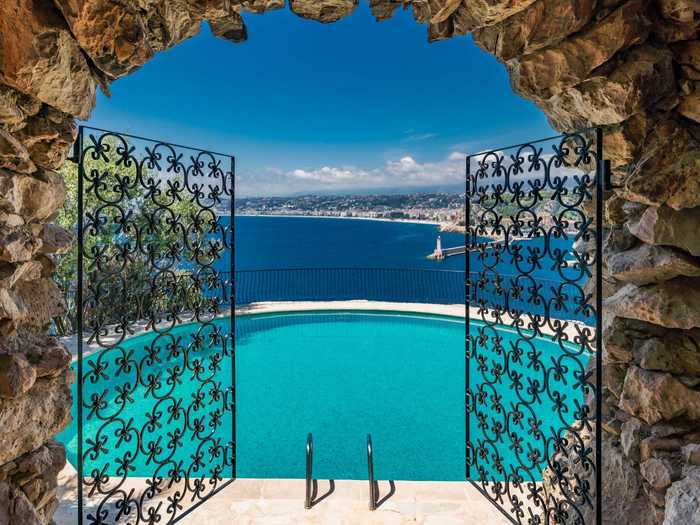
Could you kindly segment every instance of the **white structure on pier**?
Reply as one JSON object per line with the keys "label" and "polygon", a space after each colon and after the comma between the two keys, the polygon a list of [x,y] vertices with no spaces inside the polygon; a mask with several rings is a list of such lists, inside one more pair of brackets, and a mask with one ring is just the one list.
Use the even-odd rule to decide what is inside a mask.
{"label": "white structure on pier", "polygon": [[441,235],[438,235],[436,243],[436,247],[434,251],[429,257],[431,259],[439,260],[443,260],[445,257],[442,247]]}
{"label": "white structure on pier", "polygon": [[443,260],[448,257],[454,255],[463,254],[467,251],[465,246],[460,246],[443,249],[442,245],[441,236],[437,236],[436,247],[432,254],[428,255],[428,259],[439,260]]}
{"label": "white structure on pier", "polygon": [[434,254],[435,258],[439,260],[444,259],[444,256],[442,248],[441,236],[439,235],[437,236],[436,247]]}

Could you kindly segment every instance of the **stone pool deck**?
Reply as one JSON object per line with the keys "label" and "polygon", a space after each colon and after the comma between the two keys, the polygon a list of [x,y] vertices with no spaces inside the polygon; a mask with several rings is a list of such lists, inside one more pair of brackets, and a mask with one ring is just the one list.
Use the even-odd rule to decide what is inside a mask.
{"label": "stone pool deck", "polygon": [[[303,509],[304,489],[304,480],[260,480],[245,479],[235,481],[212,500],[186,518],[182,523],[197,525],[204,523],[212,525],[230,523],[238,525],[282,525],[286,524],[361,525],[379,524],[396,525],[410,524],[441,525],[505,525],[509,523],[477,490],[467,483],[423,482],[395,482],[395,492],[374,511],[368,511],[368,483],[364,481],[336,481],[334,492],[308,510]],[[380,482],[380,500],[390,491],[389,482]],[[319,490],[321,496],[329,490],[329,481],[319,481]]]}
{"label": "stone pool deck", "polygon": [[[180,523],[191,525],[284,525],[293,524],[326,525],[399,525],[410,524],[433,525],[506,525],[510,523],[474,488],[467,482],[423,482],[397,481],[392,495],[389,482],[379,481],[379,498],[384,500],[375,511],[368,511],[368,481],[335,480],[333,492],[324,497],[330,490],[329,481],[318,481],[318,500],[310,510],[304,509],[305,481],[297,479],[238,479],[184,518]],[[60,504],[55,519],[56,525],[73,525],[77,524],[76,473],[68,469],[62,473],[58,495]]]}

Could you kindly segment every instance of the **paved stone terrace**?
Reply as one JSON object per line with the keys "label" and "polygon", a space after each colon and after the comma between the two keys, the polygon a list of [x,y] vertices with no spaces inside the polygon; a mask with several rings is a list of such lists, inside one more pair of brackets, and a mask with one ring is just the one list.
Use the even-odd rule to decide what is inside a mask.
{"label": "paved stone terrace", "polygon": [[[397,525],[410,524],[433,525],[509,525],[509,521],[468,482],[415,482],[399,481],[395,483],[395,492],[374,511],[368,511],[368,483],[364,481],[336,480],[333,492],[324,498],[330,486],[328,481],[318,481],[319,501],[309,510],[304,509],[305,481],[301,479],[289,480],[238,479],[179,522],[188,525],[277,525],[300,524],[345,525]],[[75,525],[77,521],[75,475],[64,471],[59,495],[60,507],[55,517],[56,525]],[[380,502],[391,490],[388,482],[382,480],[379,484]]]}
{"label": "paved stone terrace", "polygon": [[[440,525],[505,525],[509,523],[479,492],[468,483],[450,482],[395,482],[395,493],[375,511],[368,511],[368,483],[364,481],[336,481],[334,492],[307,511],[303,508],[304,490],[304,480],[246,480],[236,481],[204,506],[191,514],[182,523],[194,525],[234,523],[238,525],[282,525],[289,524],[360,525],[380,524],[395,525],[411,524]],[[390,491],[389,482],[380,482],[380,500]],[[320,481],[318,490],[321,496],[329,490],[329,481]]]}

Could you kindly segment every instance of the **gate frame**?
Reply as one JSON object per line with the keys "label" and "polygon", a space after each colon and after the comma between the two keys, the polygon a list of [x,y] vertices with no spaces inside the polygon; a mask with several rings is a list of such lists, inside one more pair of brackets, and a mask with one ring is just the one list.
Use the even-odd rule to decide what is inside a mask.
{"label": "gate frame", "polygon": [[[235,197],[236,159],[235,155],[227,154],[121,132],[80,124],[71,155],[66,160],[75,163],[78,169],[77,200],[78,223],[77,228],[77,281],[75,305],[76,309],[77,371],[76,384],[77,420],[77,463],[76,467],[78,479],[78,525],[84,525],[84,510],[83,411],[83,360],[84,356],[83,345],[84,336],[83,325],[84,310],[83,292],[84,221],[85,217],[84,202],[84,133],[89,130],[99,133],[101,137],[109,134],[124,139],[132,139],[169,147],[173,149],[182,149],[210,155],[212,157],[230,158],[229,172],[222,168],[222,187],[225,195],[229,192],[229,217],[228,246],[224,246],[224,253],[228,249],[230,261],[228,271],[230,276],[228,301],[230,308],[229,348],[231,364],[231,386],[224,388],[224,400],[230,392],[231,420],[231,478],[220,483],[203,498],[198,500],[174,518],[169,519],[164,525],[169,525],[179,522],[237,479],[236,377],[236,357],[235,270]],[[227,175],[230,183],[227,190]],[[142,509],[137,505],[137,512]],[[136,523],[141,521],[139,516]]]}
{"label": "gate frame", "polygon": [[[469,462],[470,432],[469,392],[470,388],[470,326],[471,286],[470,267],[471,189],[471,159],[477,156],[560,140],[560,145],[568,137],[584,137],[588,134],[593,134],[595,142],[595,208],[595,259],[593,267],[595,282],[595,333],[596,350],[595,361],[596,365],[595,378],[595,470],[595,525],[602,525],[602,385],[603,381],[602,360],[603,347],[602,338],[603,309],[602,270],[603,244],[603,208],[606,192],[615,188],[611,181],[611,162],[604,157],[603,138],[603,129],[599,127],[583,129],[522,143],[471,154],[466,156],[465,185],[465,300],[465,410],[466,436],[465,461],[467,481],[479,491],[502,514],[514,525],[522,525],[522,522],[515,519],[479,485],[478,480],[471,479],[471,466]],[[550,525],[551,521],[549,515],[545,512],[544,525]]]}

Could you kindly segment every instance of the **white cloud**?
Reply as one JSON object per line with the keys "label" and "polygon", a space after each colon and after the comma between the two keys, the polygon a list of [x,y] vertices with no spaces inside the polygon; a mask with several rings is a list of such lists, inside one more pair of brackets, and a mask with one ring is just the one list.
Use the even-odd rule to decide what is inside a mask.
{"label": "white cloud", "polygon": [[367,169],[350,166],[334,167],[328,166],[312,169],[307,168],[290,170],[287,174],[289,178],[309,182],[313,181],[325,189],[341,189],[383,187],[405,187],[414,188],[427,185],[461,183],[464,179],[465,170],[464,163],[465,155],[453,151],[449,156],[438,162],[421,162],[411,155],[405,155],[397,159],[388,160],[380,167]]}
{"label": "white cloud", "polygon": [[419,162],[412,156],[405,156],[395,161],[388,161],[384,167],[384,171],[391,176],[399,183],[401,182],[412,185],[447,184],[463,182],[465,174],[464,157],[457,152],[452,152],[443,160],[436,162],[427,162],[423,163]]}
{"label": "white cloud", "polygon": [[402,139],[403,142],[419,142],[429,140],[438,137],[438,133],[412,133],[412,129],[406,132],[410,134]]}
{"label": "white cloud", "polygon": [[[355,190],[364,190],[394,188],[407,191],[414,191],[423,187],[446,186],[460,186],[465,182],[466,154],[460,150],[453,150],[441,160],[425,162],[411,154],[398,155],[375,167],[339,166],[301,167],[285,170],[278,167],[266,167],[263,171],[254,173],[244,171],[237,174],[237,190],[239,196],[282,195],[317,191],[332,192],[351,192]],[[492,170],[491,164],[496,161],[497,157],[503,156],[502,167],[506,169],[512,164],[511,156],[501,151],[496,151],[486,159],[488,164],[487,169]],[[517,179],[526,181],[543,178],[543,169],[532,172],[526,169],[525,173],[516,174]],[[484,160],[486,153],[472,155],[471,168],[472,174],[479,168],[477,163]],[[552,168],[552,175],[571,176],[580,172],[576,170]],[[482,180],[484,184],[498,183],[499,177],[493,175],[487,180]],[[546,154],[541,157],[547,161],[551,155]]]}
{"label": "white cloud", "polygon": [[412,156],[405,156],[396,161],[388,161],[385,166],[387,170],[391,173],[397,174],[404,173],[409,173],[414,171],[420,166],[415,160]]}
{"label": "white cloud", "polygon": [[284,195],[301,192],[366,190],[374,188],[395,188],[413,191],[423,186],[462,185],[465,179],[465,154],[458,151],[452,151],[441,160],[430,162],[423,162],[410,153],[390,159],[376,167],[338,166],[324,166],[318,167],[308,166],[285,170],[274,167],[267,167],[262,173],[238,173],[237,178],[237,187],[240,195]]}
{"label": "white cloud", "polygon": [[288,173],[290,177],[299,179],[316,181],[327,184],[332,184],[340,182],[360,180],[370,178],[369,173],[363,170],[358,170],[352,167],[341,167],[343,168],[325,166],[320,168],[311,170],[299,169],[295,169]]}

